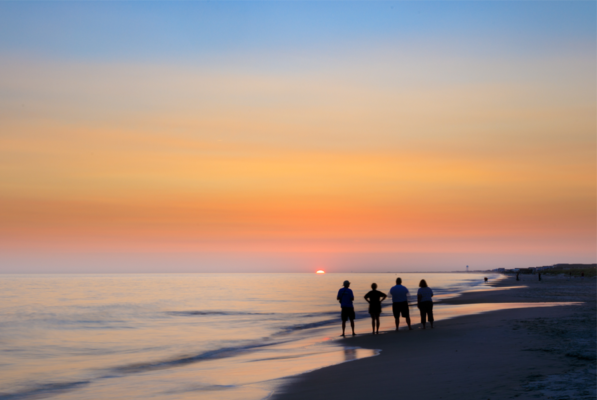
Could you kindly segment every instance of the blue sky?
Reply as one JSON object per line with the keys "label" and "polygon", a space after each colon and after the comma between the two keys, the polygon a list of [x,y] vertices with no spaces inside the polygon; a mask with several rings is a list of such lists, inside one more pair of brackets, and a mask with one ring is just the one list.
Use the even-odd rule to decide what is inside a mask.
{"label": "blue sky", "polygon": [[595,48],[595,2],[551,2],[27,2],[0,2],[0,55],[19,55],[86,60],[152,60],[168,57],[179,59],[200,59],[205,56],[238,52],[303,51],[332,51],[352,46],[374,46],[379,43],[404,42],[426,45],[432,43],[468,49],[479,54],[496,51],[510,53],[546,52],[572,45]]}

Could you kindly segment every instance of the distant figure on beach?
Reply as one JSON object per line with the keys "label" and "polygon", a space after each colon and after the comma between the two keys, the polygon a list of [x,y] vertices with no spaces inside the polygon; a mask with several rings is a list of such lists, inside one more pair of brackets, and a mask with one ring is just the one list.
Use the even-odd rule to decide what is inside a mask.
{"label": "distant figure on beach", "polygon": [[434,320],[433,313],[433,304],[432,300],[433,294],[432,290],[428,286],[425,280],[421,280],[419,286],[417,297],[417,305],[420,311],[421,318],[421,322],[423,329],[426,329],[426,317],[428,316],[429,323],[431,328],[433,329],[433,324]]}
{"label": "distant figure on beach", "polygon": [[516,275],[516,281],[519,281],[520,280],[519,277],[520,272],[517,272]]}
{"label": "distant figure on beach", "polygon": [[337,300],[340,302],[341,308],[342,330],[342,336],[345,337],[345,333],[346,321],[350,320],[352,331],[353,336],[355,336],[354,323],[355,315],[353,303],[354,297],[353,293],[351,289],[349,289],[350,284],[351,283],[347,280],[343,282],[343,288],[340,289],[337,296]]}
{"label": "distant figure on beach", "polygon": [[401,278],[396,278],[396,285],[391,288],[389,293],[392,297],[393,304],[392,305],[393,313],[395,320],[396,332],[399,328],[399,318],[401,314],[404,317],[408,326],[409,330],[412,330],[409,312],[408,299],[409,290],[406,287],[402,286],[402,282]]}
{"label": "distant figure on beach", "polygon": [[585,276],[584,272],[581,272],[581,278],[583,281]]}
{"label": "distant figure on beach", "polygon": [[386,299],[387,295],[382,292],[377,290],[377,284],[372,282],[371,286],[372,290],[367,293],[364,297],[369,304],[369,313],[372,319],[372,326],[373,334],[379,334],[380,321],[381,307],[381,302]]}
{"label": "distant figure on beach", "polygon": [[484,277],[484,282],[488,282],[488,278],[486,277]]}
{"label": "distant figure on beach", "polygon": [[538,272],[538,280],[541,281],[541,272]]}

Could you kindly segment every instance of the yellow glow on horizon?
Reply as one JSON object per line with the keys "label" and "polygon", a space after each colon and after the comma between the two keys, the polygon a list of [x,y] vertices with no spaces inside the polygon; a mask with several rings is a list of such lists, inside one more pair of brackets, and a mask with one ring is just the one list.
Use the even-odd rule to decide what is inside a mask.
{"label": "yellow glow on horizon", "polygon": [[[0,65],[0,86],[12,93],[26,93],[27,104],[0,99],[0,215],[0,249],[59,248],[130,251],[315,252],[488,252],[544,253],[553,250],[594,255],[596,235],[595,109],[594,86],[583,74],[562,73],[559,58],[540,65],[543,76],[535,78],[534,64],[516,74],[527,78],[526,83],[504,81],[441,85],[413,69],[401,85],[393,69],[373,75],[348,71],[342,65],[314,74],[281,75],[194,71],[171,67],[79,65]],[[490,62],[481,68],[487,72],[495,68]]]}
{"label": "yellow glow on horizon", "polygon": [[320,270],[316,271],[316,274],[325,274],[325,271],[323,270]]}

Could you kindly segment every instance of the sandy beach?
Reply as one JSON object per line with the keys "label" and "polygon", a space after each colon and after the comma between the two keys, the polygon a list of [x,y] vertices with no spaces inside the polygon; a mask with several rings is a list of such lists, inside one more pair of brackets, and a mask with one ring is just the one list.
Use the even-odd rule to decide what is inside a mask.
{"label": "sandy beach", "polygon": [[[420,330],[419,316],[411,314],[413,330],[407,331],[402,320],[400,332],[386,332],[380,335],[365,334],[343,340],[344,345],[381,350],[381,355],[328,367],[290,378],[271,397],[276,400],[319,399],[415,398],[422,399],[596,399],[596,279],[574,279],[547,276],[540,283],[535,276],[523,276],[520,283],[510,276],[492,284],[496,290],[469,293],[443,302],[453,304],[485,304],[510,303],[581,302],[577,305],[507,309],[437,321],[434,329]],[[370,322],[359,320],[356,332],[363,332]],[[384,318],[391,318],[386,310]]]}

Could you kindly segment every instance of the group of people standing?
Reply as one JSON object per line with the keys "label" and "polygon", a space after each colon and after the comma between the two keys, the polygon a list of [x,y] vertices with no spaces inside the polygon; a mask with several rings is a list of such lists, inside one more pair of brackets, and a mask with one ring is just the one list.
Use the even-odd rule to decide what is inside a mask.
{"label": "group of people standing", "polygon": [[[395,321],[396,330],[399,330],[400,315],[404,318],[409,329],[412,330],[409,310],[408,299],[409,292],[407,288],[402,285],[402,278],[396,278],[396,285],[390,289],[389,293],[392,298],[392,309]],[[349,288],[350,282],[346,280],[343,284],[343,288],[338,291],[337,299],[340,303],[341,307],[342,329],[342,336],[345,336],[346,321],[350,321],[353,337],[355,334],[354,325],[355,313],[353,304],[354,298],[353,291]],[[432,303],[433,291],[428,286],[425,280],[421,280],[419,286],[417,297],[417,306],[420,311],[422,328],[426,330],[426,323],[428,318],[431,328],[433,328],[433,301]],[[380,321],[380,317],[382,309],[381,304],[388,296],[384,293],[377,290],[377,283],[371,283],[371,290],[364,297],[369,304],[369,313],[371,317],[373,334],[379,334]]]}

